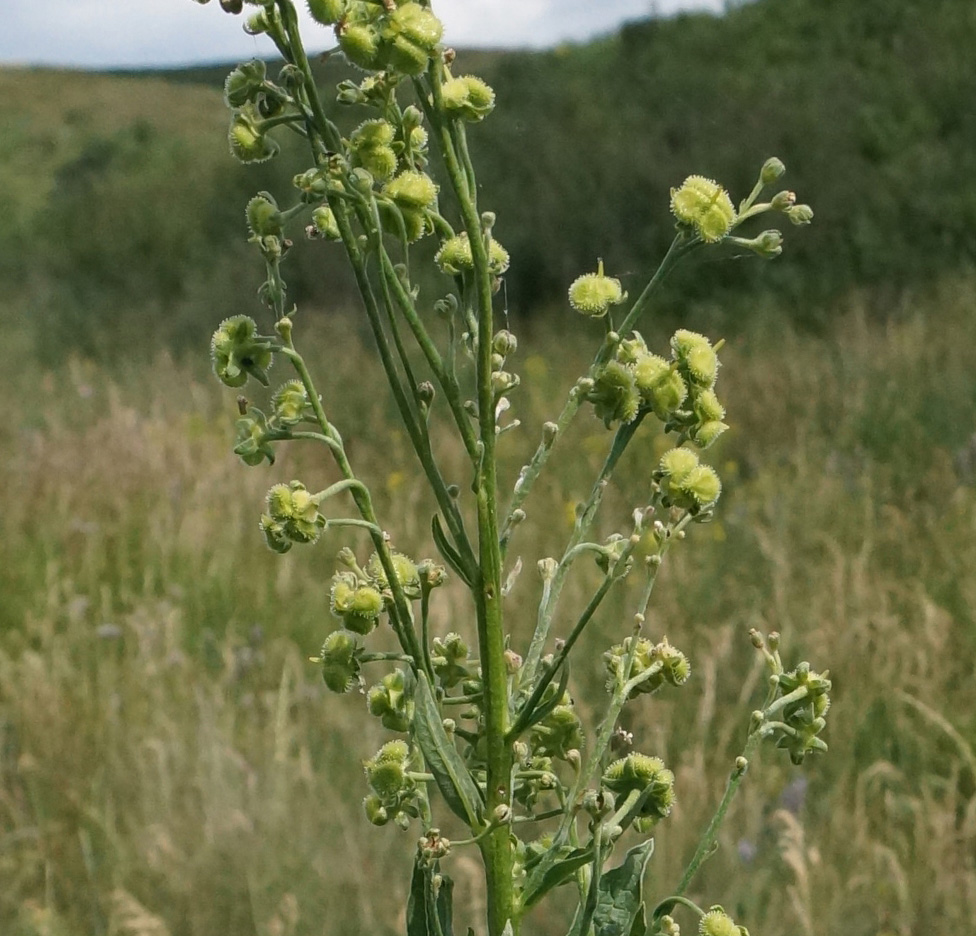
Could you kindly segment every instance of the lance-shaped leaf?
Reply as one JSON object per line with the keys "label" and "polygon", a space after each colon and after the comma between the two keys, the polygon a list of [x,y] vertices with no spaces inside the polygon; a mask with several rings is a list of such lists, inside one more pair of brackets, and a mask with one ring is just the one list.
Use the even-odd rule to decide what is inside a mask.
{"label": "lance-shaped leaf", "polygon": [[[407,936],[453,936],[453,880],[446,875],[440,874],[438,864],[431,866],[426,864],[418,853],[414,866],[406,914]],[[435,897],[432,879],[434,874],[439,874],[442,879]]]}
{"label": "lance-shaped leaf", "polygon": [[591,863],[593,859],[592,847],[568,850],[565,855],[554,863],[548,862],[537,867],[529,876],[526,882],[522,897],[522,906],[527,909],[536,903],[549,891],[563,883],[579,869]]}
{"label": "lance-shaped leaf", "polygon": [[[649,839],[628,852],[620,866],[603,874],[600,879],[596,906],[592,920],[594,936],[630,936],[635,930],[635,923],[643,917],[642,887],[645,870],[654,848],[654,839]],[[641,925],[639,932],[645,931]]]}
{"label": "lance-shaped leaf", "polygon": [[445,534],[438,515],[434,513],[431,526],[434,542],[442,556],[448,564],[464,583],[469,587],[473,586],[471,578],[465,569],[463,559],[457,551],[451,544]]}
{"label": "lance-shaped leaf", "polygon": [[441,714],[435,701],[426,674],[421,671],[418,675],[415,703],[414,730],[417,742],[439,789],[450,809],[472,828],[482,825],[483,799],[480,791],[454,744],[444,730]]}

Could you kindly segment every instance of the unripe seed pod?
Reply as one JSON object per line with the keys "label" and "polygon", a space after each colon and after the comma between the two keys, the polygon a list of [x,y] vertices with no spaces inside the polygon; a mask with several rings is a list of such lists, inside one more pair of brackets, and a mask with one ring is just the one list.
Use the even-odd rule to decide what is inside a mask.
{"label": "unripe seed pod", "polygon": [[[394,570],[397,580],[408,597],[420,597],[420,581],[417,566],[410,558],[401,553],[393,552],[391,556]],[[365,571],[381,591],[389,588],[389,583],[379,555],[373,552],[367,563]]]}
{"label": "unripe seed pod", "polygon": [[697,446],[703,450],[708,448],[723,434],[728,430],[729,426],[724,422],[717,420],[711,420],[701,424],[692,434],[693,440]]}
{"label": "unripe seed pod", "polygon": [[415,2],[407,2],[398,7],[389,18],[388,29],[393,34],[401,36],[428,53],[434,49],[443,35],[443,26],[440,20],[428,9]]}
{"label": "unripe seed pod", "polygon": [[603,263],[600,259],[597,272],[580,276],[570,286],[568,296],[570,304],[574,310],[592,317],[602,317],[606,315],[611,305],[617,305],[624,301],[626,296],[618,279],[606,276],[603,271]]}
{"label": "unripe seed pod", "polygon": [[403,207],[417,209],[429,208],[436,200],[438,188],[431,178],[424,173],[413,170],[406,170],[385,185],[382,190],[383,195]]}
{"label": "unripe seed pod", "polygon": [[682,447],[678,447],[670,450],[663,455],[659,464],[659,473],[673,484],[680,483],[694,469],[698,467],[699,461],[698,457],[692,450]]}
{"label": "unripe seed pod", "polygon": [[323,677],[328,688],[334,692],[345,693],[353,686],[360,673],[360,665],[356,655],[358,648],[355,637],[343,630],[338,630],[329,635],[326,639],[320,655]]}
{"label": "unripe seed pod", "polygon": [[321,25],[333,25],[339,22],[345,13],[347,4],[346,0],[305,0],[310,14],[315,21]]}
{"label": "unripe seed pod", "polygon": [[479,121],[489,114],[494,107],[495,97],[493,90],[481,78],[469,75],[450,79],[444,82],[442,88],[442,102],[444,110],[448,115],[472,122]]}
{"label": "unripe seed pod", "polygon": [[260,519],[260,528],[265,537],[268,547],[276,553],[283,554],[289,551],[293,544],[291,539],[285,535],[283,525],[268,515],[262,515]]}
{"label": "unripe seed pod", "polygon": [[694,401],[693,407],[696,414],[702,422],[706,422],[714,420],[721,420],[725,415],[725,410],[712,389],[707,389],[698,394]]}
{"label": "unripe seed pod", "polygon": [[694,175],[687,178],[679,188],[671,190],[671,210],[679,222],[693,228],[700,238],[707,242],[717,242],[728,234],[736,218],[736,213],[728,193],[715,182],[701,176]]}
{"label": "unripe seed pod", "polygon": [[253,110],[252,104],[247,106],[233,116],[229,132],[229,142],[232,154],[243,163],[259,163],[276,156],[280,148],[274,140],[259,129],[258,122],[261,118]]}
{"label": "unripe seed pod", "polygon": [[242,107],[247,103],[254,100],[260,92],[266,76],[266,67],[263,61],[256,59],[239,65],[231,71],[225,81],[224,90],[225,101],[228,107],[233,109]]}
{"label": "unripe seed pod", "polygon": [[334,214],[331,208],[327,206],[321,206],[314,211],[312,215],[312,221],[316,232],[328,240],[337,241],[341,240],[341,234]]}
{"label": "unripe seed pod", "polygon": [[[471,248],[466,231],[443,242],[434,259],[443,272],[452,275],[458,275],[464,270],[472,269],[474,265]],[[493,275],[499,275],[507,270],[509,265],[509,254],[496,240],[490,239],[488,252],[489,270]]]}
{"label": "unripe seed pod", "polygon": [[378,30],[370,24],[362,23],[350,23],[341,29],[338,36],[340,48],[351,63],[367,70],[375,70],[379,65],[379,58],[380,38]]}
{"label": "unripe seed pod", "polygon": [[642,792],[650,785],[654,788],[641,807],[640,816],[652,818],[664,818],[670,813],[674,800],[673,773],[665,768],[663,762],[658,758],[636,753],[632,753],[611,763],[607,768],[602,779],[603,786],[615,793],[618,800],[635,790]]}
{"label": "unripe seed pod", "polygon": [[677,492],[674,485],[671,486],[672,500],[676,506],[688,508],[702,508],[710,506],[717,501],[721,493],[721,482],[716,472],[710,466],[700,465],[689,472],[677,485]]}
{"label": "unripe seed pod", "polygon": [[719,907],[714,907],[699,920],[699,936],[740,936],[739,929],[731,918]]}
{"label": "unripe seed pod", "polygon": [[383,805],[381,800],[375,794],[371,794],[364,799],[363,804],[368,821],[372,824],[378,826],[382,826],[387,824],[389,820],[389,815],[387,810]]}
{"label": "unripe seed pod", "polygon": [[224,320],[213,334],[211,345],[211,357],[215,375],[227,386],[236,388],[244,385],[250,375],[265,386],[269,385],[266,370],[271,366],[273,355],[266,342],[258,336],[256,323],[249,316],[239,315]]}

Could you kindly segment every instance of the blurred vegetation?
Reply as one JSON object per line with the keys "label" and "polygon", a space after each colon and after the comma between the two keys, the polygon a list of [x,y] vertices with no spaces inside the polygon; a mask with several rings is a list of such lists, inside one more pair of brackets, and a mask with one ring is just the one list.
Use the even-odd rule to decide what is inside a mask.
{"label": "blurred vegetation", "polygon": [[[400,931],[411,836],[368,826],[359,805],[365,789],[357,764],[385,739],[359,695],[333,696],[307,659],[333,625],[326,586],[339,545],[366,545],[349,534],[277,557],[264,547],[256,521],[268,486],[296,476],[319,488],[334,480],[334,467],[316,449],[290,445],[275,466],[246,469],[230,452],[235,400],[207,374],[203,356],[184,366],[161,354],[148,367],[121,363],[109,370],[78,360],[50,371],[25,358],[9,365],[6,415],[0,430],[0,800],[0,932],[14,936],[391,936]],[[976,912],[976,618],[976,449],[971,437],[976,406],[976,278],[949,278],[896,323],[872,323],[863,304],[839,305],[827,338],[800,334],[792,326],[749,327],[724,350],[721,388],[735,429],[708,454],[726,483],[717,523],[697,528],[667,561],[646,627],[689,653],[694,677],[682,691],[634,705],[627,717],[642,750],[662,755],[677,774],[678,806],[659,829],[649,882],[655,893],[673,885],[717,799],[763,685],[748,628],[780,629],[786,658],[830,665],[835,687],[826,754],[795,768],[769,750],[756,763],[691,896],[722,903],[762,936],[844,932],[845,936],[910,936],[932,930],[967,933]],[[321,388],[397,546],[418,557],[431,553],[425,486],[390,413],[376,366],[344,319],[298,318],[299,340],[321,342]],[[601,422],[584,413],[557,450],[551,482],[535,491],[511,549],[527,566],[508,599],[517,645],[527,641],[539,593],[534,564],[560,544],[611,439]],[[580,320],[572,333],[546,324],[520,329],[522,386],[513,403],[526,429],[503,436],[503,475],[509,484],[585,360],[600,327]],[[576,654],[572,676],[589,724],[604,694],[600,653],[627,633],[640,582],[613,591]],[[622,528],[664,440],[650,432],[627,454],[598,518],[598,537]],[[471,612],[462,589],[448,585],[434,605],[434,633],[466,628]],[[477,858],[462,851],[451,859],[461,905],[478,914]],[[589,595],[601,572],[580,562],[566,588],[564,618]],[[569,924],[557,909],[531,921],[533,934],[559,936]],[[448,481],[465,477],[463,452],[448,447],[440,453]],[[653,321],[645,331],[654,344],[667,341],[663,324]]]}
{"label": "blurred vegetation", "polygon": [[[716,801],[760,687],[747,629],[780,629],[788,656],[830,666],[836,689],[826,756],[795,769],[768,755],[746,784],[693,896],[721,902],[762,936],[908,936],[933,930],[968,933],[976,916],[976,578],[976,183],[976,71],[971,66],[976,10],[969,0],[760,0],[725,14],[640,22],[596,43],[544,53],[461,53],[458,70],[484,74],[503,106],[470,136],[499,238],[514,252],[507,289],[523,384],[513,402],[525,429],[502,437],[505,476],[512,479],[598,338],[564,308],[565,286],[600,253],[633,291],[669,241],[668,189],[692,171],[716,176],[743,195],[767,154],[785,159],[789,183],[818,213],[775,263],[730,258],[679,268],[644,335],[661,345],[676,321],[729,338],[720,385],[734,427],[710,457],[727,483],[716,524],[698,529],[668,561],[648,625],[690,654],[695,677],[681,694],[633,709],[631,730],[676,769],[679,805],[658,834],[650,886],[672,884]],[[258,188],[284,195],[304,160],[295,146],[269,165],[244,170],[228,157],[220,84],[227,69],[112,76],[0,70],[0,317],[6,341],[0,476],[0,934],[15,936],[334,936],[399,933],[410,844],[393,829],[372,830],[361,815],[362,777],[355,764],[381,741],[358,696],[331,697],[308,662],[330,625],[326,582],[339,539],[278,558],[264,549],[255,521],[269,484],[297,476],[325,486],[332,470],[315,452],[291,446],[273,468],[245,469],[230,453],[235,400],[208,378],[204,347],[217,320],[256,307],[259,262],[244,242],[243,204]],[[323,396],[401,549],[428,555],[429,505],[359,332],[349,281],[336,251],[318,242],[292,251],[286,269],[309,359],[319,361]],[[555,479],[536,491],[512,548],[528,568],[555,549],[609,442],[600,422],[583,417],[564,441]],[[621,635],[635,600],[629,584],[609,599],[573,670],[581,707],[595,711],[603,688],[598,654]],[[619,529],[662,444],[650,435],[629,454],[600,514],[603,534]],[[525,636],[537,597],[535,576],[524,572],[509,599],[517,634]],[[437,610],[437,631],[462,628],[470,611],[449,585]],[[453,865],[463,903],[477,900],[475,859],[461,853]],[[596,573],[579,566],[565,592],[567,609],[588,594]],[[566,931],[558,913],[532,922],[540,936]],[[345,69],[333,58],[320,63],[323,84],[336,84]],[[464,479],[461,452],[442,451],[446,474]]]}
{"label": "blurred vegetation", "polygon": [[[537,318],[563,308],[566,285],[600,255],[633,291],[669,241],[668,190],[693,171],[720,179],[742,198],[767,155],[779,155],[790,169],[784,182],[815,206],[817,221],[772,265],[727,253],[672,279],[660,314],[730,331],[746,318],[789,317],[804,328],[823,329],[835,299],[861,287],[872,316],[897,316],[904,291],[976,260],[976,76],[970,60],[976,41],[976,12],[970,0],[761,0],[732,9],[722,17],[700,14],[637,22],[602,40],[543,53],[461,53],[456,71],[481,73],[496,88],[500,107],[470,138],[483,186],[482,205],[498,213],[497,233],[515,257],[506,290],[512,311]],[[243,205],[256,190],[269,189],[287,204],[292,176],[307,164],[298,141],[273,163],[245,170],[229,158],[221,129],[227,119],[218,96],[228,67],[117,77],[0,71],[0,272],[10,308],[23,309],[43,328],[42,351],[53,361],[70,348],[103,355],[164,344],[178,349],[204,340],[214,321],[252,305],[260,264],[243,245]],[[285,268],[294,300],[335,310],[353,303],[353,288],[335,247],[319,244],[292,253]],[[318,64],[323,87],[332,87],[349,72],[339,56],[326,56]],[[348,111],[342,118],[350,128],[360,115]]]}

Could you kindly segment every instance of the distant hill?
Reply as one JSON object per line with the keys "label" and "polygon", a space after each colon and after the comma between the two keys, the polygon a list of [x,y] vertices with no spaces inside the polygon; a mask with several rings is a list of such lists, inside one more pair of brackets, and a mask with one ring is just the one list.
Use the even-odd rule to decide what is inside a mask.
{"label": "distant hill", "polygon": [[[719,16],[691,15],[633,23],[611,38],[541,53],[460,53],[457,72],[477,72],[496,88],[500,107],[470,135],[482,185],[482,206],[498,212],[497,234],[514,255],[507,289],[513,315],[541,314],[561,303],[567,283],[599,256],[635,290],[670,238],[667,190],[693,171],[720,179],[741,198],[767,155],[780,155],[790,170],[784,182],[817,209],[814,226],[791,234],[784,256],[771,264],[744,258],[715,259],[676,279],[664,307],[691,304],[701,327],[775,309],[815,327],[838,294],[865,289],[881,315],[892,312],[905,289],[976,260],[976,3],[961,0],[759,0]],[[220,88],[228,67],[111,76],[37,71],[0,70],[0,276],[7,285],[8,309],[26,303],[35,322],[50,326],[48,347],[56,351],[59,333],[95,353],[146,339],[176,344],[199,340],[218,317],[251,305],[259,267],[242,242],[242,210],[250,193],[269,188],[287,202],[291,176],[305,166],[304,155],[292,145],[278,161],[250,170],[236,165],[226,153]],[[288,273],[294,298],[324,306],[345,304],[352,292],[336,253],[316,244],[293,252]],[[333,86],[347,71],[335,55],[317,64],[323,87]]]}

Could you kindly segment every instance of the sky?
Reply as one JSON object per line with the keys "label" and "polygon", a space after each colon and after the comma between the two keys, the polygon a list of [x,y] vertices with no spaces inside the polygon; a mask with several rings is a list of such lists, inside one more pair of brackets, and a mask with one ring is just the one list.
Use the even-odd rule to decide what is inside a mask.
{"label": "sky", "polygon": [[[224,61],[274,54],[269,39],[243,34],[241,18],[224,13],[216,0],[202,7],[192,0],[0,0],[4,12],[0,35],[0,63],[93,68],[176,66]],[[567,41],[578,41],[611,31],[624,22],[652,14],[669,15],[682,10],[722,11],[724,0],[438,0],[433,7],[445,25],[445,43],[463,48],[549,47]],[[309,50],[321,51],[334,45],[333,33],[311,22],[300,2]]]}

